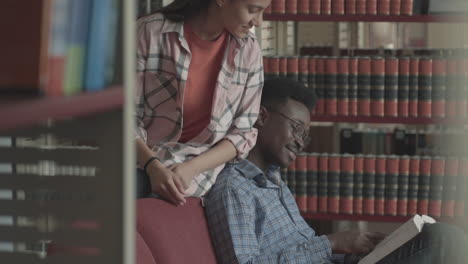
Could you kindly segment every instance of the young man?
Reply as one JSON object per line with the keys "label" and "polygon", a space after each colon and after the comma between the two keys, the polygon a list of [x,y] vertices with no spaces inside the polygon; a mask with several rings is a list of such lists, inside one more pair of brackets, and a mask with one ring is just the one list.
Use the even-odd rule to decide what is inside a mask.
{"label": "young man", "polygon": [[[340,232],[328,235],[316,236],[314,230],[308,226],[300,214],[292,194],[280,177],[279,167],[286,167],[293,161],[309,139],[308,128],[310,121],[310,109],[315,106],[315,95],[300,83],[287,79],[273,79],[265,82],[260,109],[260,115],[255,125],[259,132],[256,145],[244,161],[229,164],[220,174],[216,183],[205,199],[206,211],[213,242],[219,263],[354,263],[363,255],[369,252],[386,236],[382,233],[370,232]],[[453,248],[461,241],[453,238],[447,239],[440,233],[451,234],[453,229],[436,223],[428,227],[411,242],[383,259],[381,263],[456,263],[464,259],[453,259],[447,260],[446,256],[453,256]],[[451,250],[441,252],[431,249],[441,247],[443,243]]]}

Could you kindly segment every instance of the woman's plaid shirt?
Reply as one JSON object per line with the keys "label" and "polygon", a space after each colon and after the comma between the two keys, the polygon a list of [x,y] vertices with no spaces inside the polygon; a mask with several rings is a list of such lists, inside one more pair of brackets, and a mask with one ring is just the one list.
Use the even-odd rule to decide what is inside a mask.
{"label": "woman's plaid shirt", "polygon": [[[243,159],[255,144],[257,132],[253,125],[258,117],[261,94],[264,78],[261,51],[258,43],[254,35],[250,33],[245,38],[239,39],[229,35],[220,72],[217,79],[210,123],[201,133],[190,141],[184,144],[178,142],[182,131],[183,121],[183,101],[185,85],[188,77],[188,71],[191,59],[191,54],[183,32],[183,23],[175,23],[164,18],[162,14],[157,13],[139,19],[137,25],[137,68],[138,74],[136,91],[136,112],[137,126],[135,132],[136,138],[142,138],[152,149],[157,157],[167,166],[185,161],[203,153],[222,139],[229,139],[237,149],[237,159]],[[218,174],[225,165],[222,165],[199,175],[195,177],[186,193],[187,196],[203,196],[214,183]]]}

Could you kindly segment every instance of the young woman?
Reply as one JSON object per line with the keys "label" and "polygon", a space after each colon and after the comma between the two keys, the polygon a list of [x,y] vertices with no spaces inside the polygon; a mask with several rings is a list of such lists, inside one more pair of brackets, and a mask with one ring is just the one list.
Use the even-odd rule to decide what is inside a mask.
{"label": "young woman", "polygon": [[271,0],[177,0],[156,13],[139,19],[138,24],[137,68],[138,72],[137,93],[137,124],[136,135],[138,162],[148,175],[152,192],[178,205],[185,204],[184,196],[202,196],[208,191],[226,162],[234,158],[243,159],[255,144],[257,132],[253,127],[258,115],[263,79],[262,55],[258,42],[250,31],[253,26],[259,26],[262,21],[263,10],[269,5]]}

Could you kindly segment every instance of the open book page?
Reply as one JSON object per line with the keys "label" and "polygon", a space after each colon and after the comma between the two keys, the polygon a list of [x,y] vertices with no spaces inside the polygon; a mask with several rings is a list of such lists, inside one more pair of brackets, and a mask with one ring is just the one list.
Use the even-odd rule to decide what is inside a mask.
{"label": "open book page", "polygon": [[435,223],[434,219],[428,216],[415,215],[414,217],[409,220],[389,235],[376,246],[375,249],[362,259],[359,262],[359,264],[368,264],[375,263],[407,242],[414,237],[419,233],[420,233],[425,223]]}

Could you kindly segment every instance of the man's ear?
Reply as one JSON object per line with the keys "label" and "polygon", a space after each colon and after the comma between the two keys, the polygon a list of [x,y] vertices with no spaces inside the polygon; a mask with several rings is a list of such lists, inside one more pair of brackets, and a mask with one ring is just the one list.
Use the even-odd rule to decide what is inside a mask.
{"label": "man's ear", "polygon": [[267,109],[262,105],[261,104],[259,111],[259,116],[254,126],[254,127],[258,129],[262,129],[264,126],[266,122],[269,117],[269,113]]}

